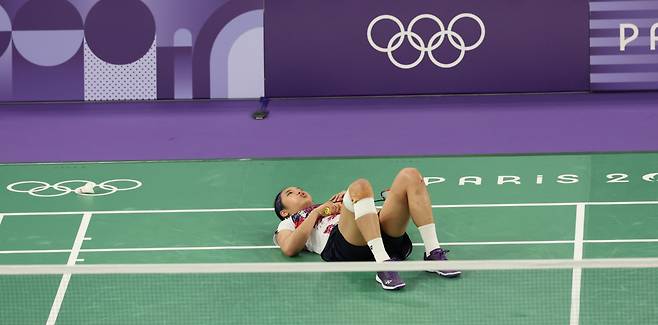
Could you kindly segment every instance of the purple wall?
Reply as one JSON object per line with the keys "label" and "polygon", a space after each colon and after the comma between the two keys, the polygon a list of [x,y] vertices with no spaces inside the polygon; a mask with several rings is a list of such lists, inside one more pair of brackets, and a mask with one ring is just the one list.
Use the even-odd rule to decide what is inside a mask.
{"label": "purple wall", "polygon": [[[0,162],[29,162],[229,158],[434,155],[628,151],[658,151],[658,93],[626,93],[622,94],[575,94],[376,98],[276,100],[270,103],[270,117],[262,121],[254,121],[249,115],[258,107],[257,101],[151,102],[120,104],[67,103],[49,104],[0,104]],[[346,146],[344,138],[361,144],[357,147]]]}
{"label": "purple wall", "polygon": [[588,0],[537,0],[503,1],[463,0],[458,1],[392,0],[329,1],[321,0],[278,0],[268,3],[265,12],[265,65],[266,95],[273,97],[375,95],[518,92],[584,91],[589,89],[588,22]]}
{"label": "purple wall", "polygon": [[[239,37],[255,28],[262,28],[263,0],[0,0],[0,101],[115,100],[136,100],[210,98],[212,87],[228,88],[231,82],[228,77],[228,70],[247,71],[254,65],[263,65],[262,60],[229,64],[228,56]],[[261,74],[252,78],[260,81],[261,86],[249,93],[252,99],[263,95]],[[230,93],[224,92],[215,98],[231,98]],[[248,44],[262,47],[262,39]],[[223,81],[218,85],[212,85],[212,79]],[[219,37],[228,30],[231,37]],[[237,56],[252,58],[241,51]],[[251,20],[245,21],[244,15],[252,16]],[[213,51],[215,44],[220,48]]]}
{"label": "purple wall", "polygon": [[658,0],[628,1],[592,0],[460,0],[358,0],[284,0],[268,1],[267,11],[262,0],[0,0],[0,101],[121,100],[188,99],[260,97],[265,93],[272,97],[463,93],[637,90],[658,89],[658,57],[655,36],[658,31]]}
{"label": "purple wall", "polygon": [[591,89],[595,91],[626,90],[653,90],[658,89],[658,55],[654,49],[658,45],[658,41],[652,39],[658,32],[658,0],[632,1],[598,1],[590,1],[590,67]]}

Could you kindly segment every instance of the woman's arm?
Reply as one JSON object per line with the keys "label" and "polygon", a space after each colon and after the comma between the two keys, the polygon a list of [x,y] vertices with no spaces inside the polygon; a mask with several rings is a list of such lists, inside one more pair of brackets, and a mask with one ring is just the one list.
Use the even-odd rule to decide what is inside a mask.
{"label": "woman's arm", "polygon": [[277,235],[277,242],[279,245],[282,252],[287,256],[294,256],[304,249],[306,241],[309,239],[311,232],[316,222],[320,216],[318,209],[315,209],[310,212],[308,217],[304,220],[300,226],[293,231],[285,230],[280,231]]}
{"label": "woman's arm", "polygon": [[[312,210],[302,224],[293,231],[289,230],[282,230],[278,233],[276,238],[281,250],[287,256],[294,256],[304,249],[306,243],[309,238],[314,227],[318,219],[327,216],[335,214],[340,212],[340,204],[329,201]],[[324,210],[328,208],[328,212]]]}

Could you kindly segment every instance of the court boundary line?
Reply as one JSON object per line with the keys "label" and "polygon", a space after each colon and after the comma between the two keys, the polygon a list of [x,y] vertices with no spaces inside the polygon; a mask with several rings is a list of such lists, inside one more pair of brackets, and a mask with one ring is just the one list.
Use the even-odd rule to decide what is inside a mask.
{"label": "court boundary line", "polygon": [[[573,257],[573,261],[583,261],[584,232],[585,228],[585,213],[586,206],[583,204],[578,204],[576,207],[575,232],[574,238]],[[579,325],[580,307],[581,281],[582,270],[580,267],[575,267],[572,271],[571,301],[570,314],[570,325]]]}
{"label": "court boundary line", "polygon": [[1,226],[4,216],[4,214],[0,214],[0,224]]}
{"label": "court boundary line", "polygon": [[[71,272],[65,272],[62,276],[57,292],[53,301],[46,325],[53,325],[55,324],[68,287],[71,276]],[[78,231],[66,265],[69,266],[73,266],[76,264],[86,233],[88,227],[91,219],[92,213],[87,212],[83,214]]]}
{"label": "court boundary line", "polygon": [[[473,208],[496,207],[532,207],[555,206],[574,206],[583,205],[587,206],[612,205],[651,205],[658,204],[658,201],[608,201],[606,202],[568,202],[524,203],[470,204],[438,205],[432,205],[432,209],[443,208]],[[106,215],[119,214],[144,214],[167,213],[198,213],[221,212],[273,212],[273,208],[210,208],[208,209],[168,209],[146,210],[93,210],[88,212],[94,214],[102,214]],[[6,216],[23,216],[46,215],[78,215],[86,212],[78,211],[62,211],[58,212],[22,212],[10,213],[2,212]]]}
{"label": "court boundary line", "polygon": [[[156,247],[113,248],[100,248],[82,249],[79,251],[83,253],[90,252],[137,252],[160,251],[182,251],[225,250],[246,250],[269,249],[278,249],[280,246],[272,245],[246,245],[242,246],[208,246]],[[573,240],[557,240],[553,241],[512,241],[486,242],[442,242],[441,244],[447,246],[475,246],[498,245],[530,245],[553,244],[572,244]],[[0,254],[28,254],[51,253],[64,253],[72,251],[65,249],[57,249],[55,250],[24,250],[0,251]],[[413,243],[412,245],[417,247],[424,246],[424,243]]]}
{"label": "court boundary line", "polygon": [[[118,248],[102,248],[80,249],[79,253],[114,252],[138,252],[161,251],[197,251],[220,250],[246,250],[269,249],[277,249],[280,247],[273,245],[246,245],[242,246],[189,246],[173,247],[140,247]],[[442,242],[441,244],[447,246],[461,246],[516,245],[543,245],[566,244],[574,244],[575,240],[555,240],[551,241],[518,241],[480,242]],[[621,239],[599,240],[583,240],[583,244],[590,243],[596,244],[609,243],[658,243],[658,238],[654,239]],[[71,249],[55,249],[53,250],[12,250],[0,251],[0,255],[23,254],[40,254],[63,253],[70,253]],[[423,247],[424,243],[413,243],[413,246]]]}

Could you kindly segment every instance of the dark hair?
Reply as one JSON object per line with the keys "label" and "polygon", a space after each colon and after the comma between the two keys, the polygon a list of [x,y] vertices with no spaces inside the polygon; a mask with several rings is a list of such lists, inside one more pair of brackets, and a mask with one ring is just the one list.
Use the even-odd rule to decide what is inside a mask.
{"label": "dark hair", "polygon": [[284,220],[286,218],[282,216],[281,215],[281,211],[285,208],[282,202],[281,195],[283,191],[280,191],[276,196],[274,202],[274,210],[277,216],[280,220]]}

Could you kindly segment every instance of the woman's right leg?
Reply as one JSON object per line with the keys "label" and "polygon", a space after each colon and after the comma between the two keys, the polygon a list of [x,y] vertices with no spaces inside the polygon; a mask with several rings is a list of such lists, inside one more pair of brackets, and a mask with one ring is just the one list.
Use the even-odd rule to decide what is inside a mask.
{"label": "woman's right leg", "polygon": [[347,199],[352,201],[342,205],[341,210],[341,217],[338,226],[344,238],[350,243],[357,246],[364,246],[370,241],[376,238],[381,238],[379,219],[376,212],[367,214],[357,217],[354,211],[349,209],[349,206],[353,206],[362,199],[374,198],[374,194],[373,190],[369,182],[364,179],[358,179],[349,185],[344,201]]}
{"label": "woman's right leg", "polygon": [[[338,228],[339,232],[348,243],[355,246],[363,246],[367,245],[371,252],[377,262],[382,262],[391,260],[385,249],[381,234],[379,219],[376,208],[374,204],[374,193],[370,184],[366,179],[359,179],[352,183],[344,197]],[[386,290],[396,290],[404,287],[406,285],[397,272],[377,272],[376,281]],[[350,249],[360,249],[352,246],[343,248]],[[350,255],[347,251],[345,255]]]}

